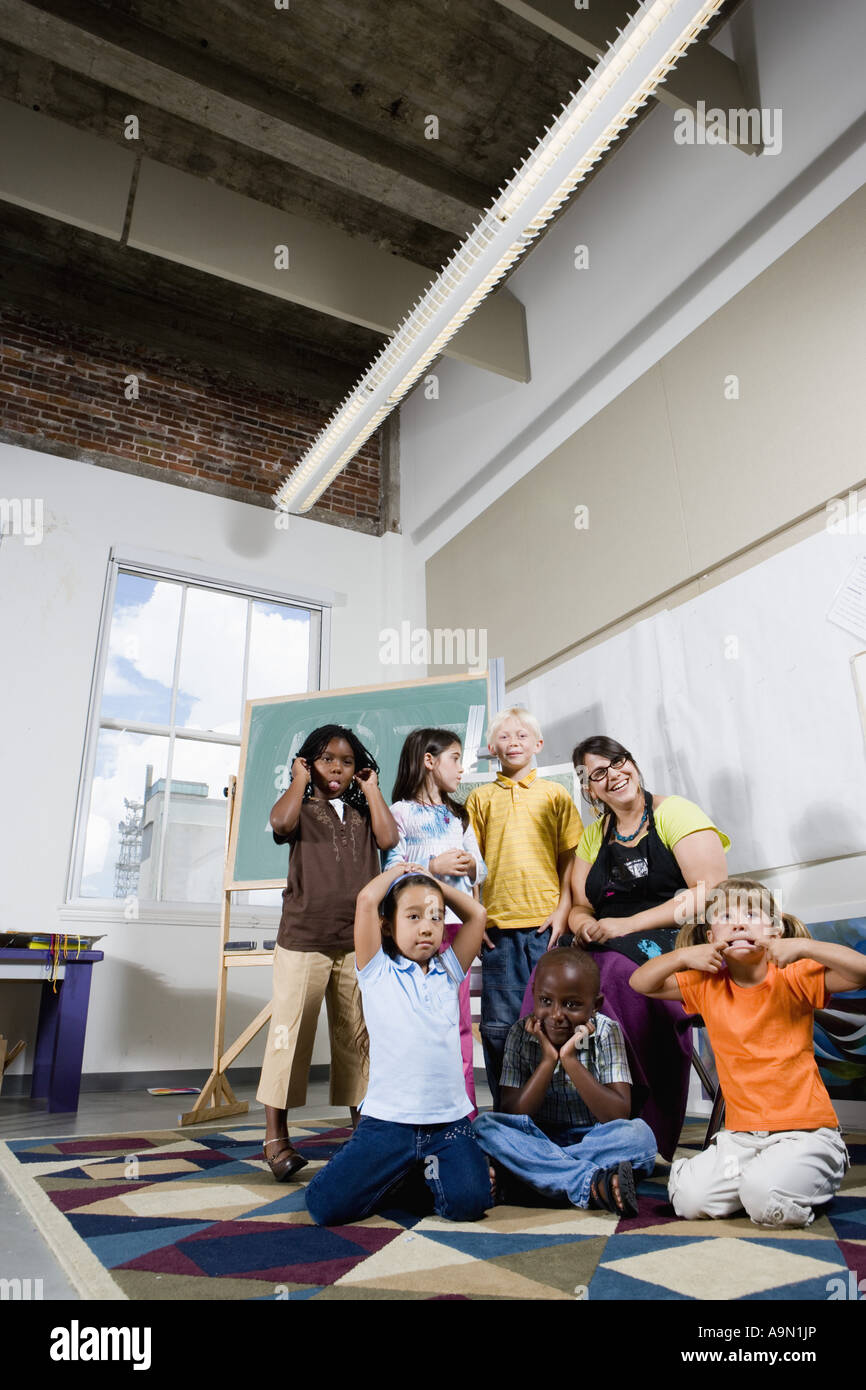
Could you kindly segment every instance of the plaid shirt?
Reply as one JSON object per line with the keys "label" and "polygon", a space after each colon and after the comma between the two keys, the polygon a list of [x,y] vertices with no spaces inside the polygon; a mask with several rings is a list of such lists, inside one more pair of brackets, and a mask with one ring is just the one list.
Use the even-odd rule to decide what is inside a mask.
{"label": "plaid shirt", "polygon": [[[588,1048],[576,1054],[581,1062],[600,1084],[632,1081],[623,1035],[618,1023],[601,1013],[594,1015],[596,1030],[589,1040]],[[572,1128],[588,1128],[599,1122],[585,1104],[561,1063],[557,1062],[550,1085],[539,1111],[532,1117],[539,1126],[566,1126]],[[525,1019],[520,1019],[510,1030],[506,1042],[500,1086],[521,1088],[538,1067],[542,1054],[540,1042],[525,1030]]]}

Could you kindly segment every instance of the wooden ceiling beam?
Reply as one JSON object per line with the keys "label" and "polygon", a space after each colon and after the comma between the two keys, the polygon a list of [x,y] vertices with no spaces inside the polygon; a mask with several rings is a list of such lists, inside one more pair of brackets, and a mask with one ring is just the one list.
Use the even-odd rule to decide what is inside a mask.
{"label": "wooden ceiling beam", "polygon": [[175,44],[145,26],[102,9],[86,0],[43,0],[39,5],[20,0],[0,0],[0,32],[7,42],[171,114],[413,218],[461,236],[468,232],[492,193],[466,177],[360,129],[347,120],[319,111],[284,91],[265,87],[241,72]]}
{"label": "wooden ceiling beam", "polygon": [[[617,36],[617,26],[623,27],[635,7],[634,0],[627,4],[591,4],[586,9],[577,9],[570,0],[496,0],[501,6],[586,57],[598,60]],[[703,40],[694,46],[655,92],[658,101],[675,109],[689,108],[696,113],[701,100],[707,109],[712,108],[725,112],[749,108],[742,75],[737,63]],[[758,153],[761,147],[746,140],[730,140],[745,153]]]}
{"label": "wooden ceiling beam", "polygon": [[[72,131],[60,121],[0,99],[0,199],[124,242],[130,247],[386,335],[391,335],[430,283],[430,270],[325,224],[302,218],[144,157],[133,180],[133,156],[89,132]],[[503,286],[473,313],[445,350],[445,354],[519,381],[530,379],[524,306]],[[92,208],[108,209],[95,218]],[[130,204],[123,216],[127,190]]]}
{"label": "wooden ceiling beam", "polygon": [[[430,271],[334,229],[273,208],[148,159],[143,159],[136,189],[127,241],[134,247],[390,336],[430,283]],[[444,354],[519,381],[527,381],[530,376],[524,307],[507,288],[502,287],[481,304],[445,348]]]}

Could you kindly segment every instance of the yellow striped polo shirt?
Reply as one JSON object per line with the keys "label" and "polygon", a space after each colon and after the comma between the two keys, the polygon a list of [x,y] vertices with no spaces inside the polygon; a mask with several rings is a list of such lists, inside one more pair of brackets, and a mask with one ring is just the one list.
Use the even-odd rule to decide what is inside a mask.
{"label": "yellow striped polo shirt", "polygon": [[472,790],[466,805],[489,874],[482,893],[490,924],[505,929],[539,927],[557,907],[560,891],[558,858],[576,848],[584,828],[575,805],[562,785],[538,777],[534,769],[514,782],[500,772],[493,783],[484,784]]}

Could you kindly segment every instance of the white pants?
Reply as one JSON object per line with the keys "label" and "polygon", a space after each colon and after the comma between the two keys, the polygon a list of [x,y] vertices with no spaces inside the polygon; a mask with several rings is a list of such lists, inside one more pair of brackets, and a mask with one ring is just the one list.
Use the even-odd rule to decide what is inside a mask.
{"label": "white pants", "polygon": [[667,1192],[677,1214],[686,1219],[728,1216],[743,1208],[756,1224],[769,1227],[810,1225],[814,1218],[813,1206],[829,1201],[838,1189],[848,1165],[847,1151],[838,1129],[822,1128],[813,1131],[749,1132],[720,1131],[707,1149],[693,1158],[673,1160]]}

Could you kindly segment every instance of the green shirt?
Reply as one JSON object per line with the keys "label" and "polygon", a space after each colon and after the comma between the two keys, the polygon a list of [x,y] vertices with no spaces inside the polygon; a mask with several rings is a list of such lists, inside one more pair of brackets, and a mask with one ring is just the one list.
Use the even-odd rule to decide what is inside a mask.
{"label": "green shirt", "polygon": [[[699,830],[713,829],[718,835],[726,852],[730,847],[730,839],[724,832],[720,831],[696,804],[683,797],[672,795],[664,798],[653,811],[656,831],[663,844],[671,850],[685,836]],[[595,861],[602,843],[603,817],[600,817],[584,830],[576,851],[578,857],[591,864]],[[646,827],[633,843],[639,843],[648,832]]]}

